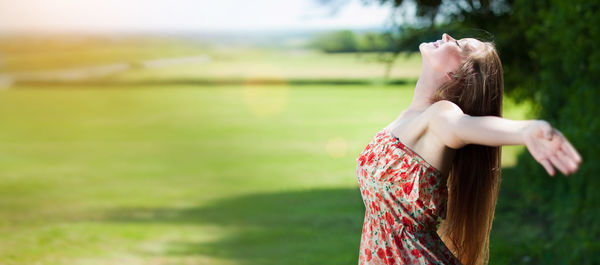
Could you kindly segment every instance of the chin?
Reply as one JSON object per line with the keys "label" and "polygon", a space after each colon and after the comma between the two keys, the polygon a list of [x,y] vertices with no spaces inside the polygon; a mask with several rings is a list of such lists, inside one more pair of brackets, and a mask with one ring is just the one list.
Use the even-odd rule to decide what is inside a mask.
{"label": "chin", "polygon": [[421,56],[422,57],[426,57],[428,52],[429,52],[427,47],[426,44],[427,43],[421,43],[423,44],[419,45],[419,49]]}
{"label": "chin", "polygon": [[422,43],[419,47],[419,51],[421,55],[422,58],[425,52],[426,52],[424,46],[423,48],[423,44]]}
{"label": "chin", "polygon": [[422,54],[425,52],[425,53],[433,49],[434,47],[427,42],[424,42],[419,45],[419,49]]}

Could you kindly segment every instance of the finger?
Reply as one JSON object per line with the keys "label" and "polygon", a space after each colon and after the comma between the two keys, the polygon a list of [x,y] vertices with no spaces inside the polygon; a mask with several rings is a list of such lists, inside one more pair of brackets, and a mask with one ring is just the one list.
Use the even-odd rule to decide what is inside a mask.
{"label": "finger", "polygon": [[569,156],[570,156],[574,159],[576,163],[580,163],[581,161],[581,156],[567,139],[566,138],[564,142],[561,146],[561,149],[565,150]]}
{"label": "finger", "polygon": [[571,174],[575,172],[577,170],[578,166],[574,159],[572,158],[562,150],[559,150],[557,153],[557,158],[565,164],[568,170],[568,173]]}
{"label": "finger", "polygon": [[550,160],[554,165],[563,175],[567,175],[568,173],[568,171],[563,161],[559,160],[556,155],[552,155],[554,156],[550,156]]}
{"label": "finger", "polygon": [[553,168],[549,161],[546,159],[540,161],[540,164],[543,166],[550,176],[554,177],[554,175],[555,173]]}

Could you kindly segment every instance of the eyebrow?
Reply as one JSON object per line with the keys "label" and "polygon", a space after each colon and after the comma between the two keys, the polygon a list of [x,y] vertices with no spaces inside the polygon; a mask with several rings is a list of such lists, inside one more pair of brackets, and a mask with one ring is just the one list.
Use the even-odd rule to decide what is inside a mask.
{"label": "eyebrow", "polygon": [[458,41],[462,41],[463,42],[462,45],[458,45],[460,46],[460,48],[468,50],[472,50],[473,48],[472,44],[468,39],[464,38],[460,40],[456,40]]}

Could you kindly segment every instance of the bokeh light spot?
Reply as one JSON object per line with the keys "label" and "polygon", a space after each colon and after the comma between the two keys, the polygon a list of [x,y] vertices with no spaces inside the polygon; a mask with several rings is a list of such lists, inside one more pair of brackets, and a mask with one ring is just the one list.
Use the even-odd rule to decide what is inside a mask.
{"label": "bokeh light spot", "polygon": [[268,117],[279,113],[283,111],[287,102],[288,90],[288,86],[263,86],[251,85],[242,87],[242,97],[245,104],[254,116],[259,117]]}
{"label": "bokeh light spot", "polygon": [[334,137],[329,140],[326,145],[326,150],[329,155],[334,158],[339,158],[345,156],[347,151],[347,141],[344,139],[340,137]]}

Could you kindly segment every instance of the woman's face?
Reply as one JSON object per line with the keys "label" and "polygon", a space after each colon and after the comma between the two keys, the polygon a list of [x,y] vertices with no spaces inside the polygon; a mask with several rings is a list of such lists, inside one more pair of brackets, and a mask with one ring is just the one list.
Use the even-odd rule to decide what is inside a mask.
{"label": "woman's face", "polygon": [[422,55],[424,66],[428,67],[437,72],[444,74],[444,75],[450,72],[454,72],[460,65],[467,52],[471,52],[484,46],[481,41],[471,38],[465,38],[458,40],[456,40],[444,32],[441,39],[434,42],[425,43],[421,43],[419,47]]}

